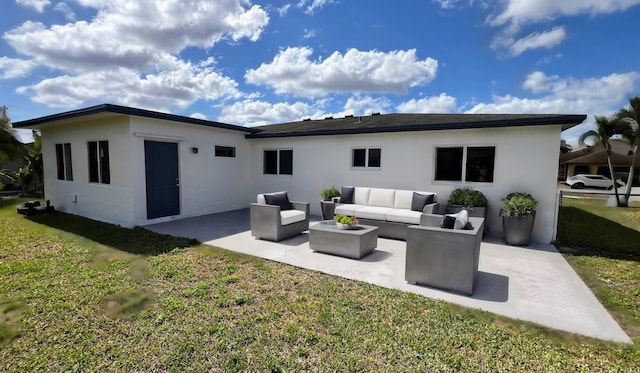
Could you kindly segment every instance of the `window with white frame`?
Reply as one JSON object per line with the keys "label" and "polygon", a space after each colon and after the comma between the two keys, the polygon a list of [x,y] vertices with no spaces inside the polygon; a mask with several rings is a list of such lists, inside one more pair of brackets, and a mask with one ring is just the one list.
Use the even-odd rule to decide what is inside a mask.
{"label": "window with white frame", "polygon": [[289,149],[276,149],[274,150],[264,150],[263,161],[263,173],[271,175],[293,175],[293,150]]}
{"label": "window with white frame", "polygon": [[65,143],[63,144],[56,144],[55,147],[56,152],[57,172],[57,179],[62,180],[73,181],[72,159],[71,150],[71,143]]}
{"label": "window with white frame", "polygon": [[352,148],[352,159],[351,166],[354,168],[381,168],[381,148]]}
{"label": "window with white frame", "polygon": [[88,141],[88,153],[89,175],[89,182],[93,183],[110,184],[109,146],[108,141]]}
{"label": "window with white frame", "polygon": [[493,182],[494,175],[495,155],[495,146],[457,146],[453,147],[436,147],[435,174],[435,181],[441,181],[487,182]]}

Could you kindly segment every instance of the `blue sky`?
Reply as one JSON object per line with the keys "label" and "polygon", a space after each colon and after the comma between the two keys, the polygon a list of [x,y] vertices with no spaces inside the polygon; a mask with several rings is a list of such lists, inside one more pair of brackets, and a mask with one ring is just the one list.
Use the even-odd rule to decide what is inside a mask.
{"label": "blue sky", "polygon": [[[119,104],[247,126],[335,116],[401,112],[440,113],[568,113],[607,115],[628,104],[628,98],[640,94],[640,54],[637,41],[640,0],[446,0],[382,1],[328,0],[262,1],[224,0],[3,0],[0,16],[0,105],[7,105],[13,122],[103,103]],[[583,131],[583,127],[563,134],[569,140]]]}

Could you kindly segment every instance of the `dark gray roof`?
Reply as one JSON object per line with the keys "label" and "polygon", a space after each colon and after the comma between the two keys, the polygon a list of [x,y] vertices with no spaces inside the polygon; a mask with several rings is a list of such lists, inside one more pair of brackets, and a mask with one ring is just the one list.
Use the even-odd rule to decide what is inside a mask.
{"label": "dark gray roof", "polygon": [[250,133],[254,131],[250,128],[234,125],[200,119],[165,113],[109,104],[99,105],[67,112],[42,117],[13,123],[13,127],[20,128],[20,127],[35,128],[70,119],[82,117],[109,114],[118,114],[136,116],[180,122],[239,131]]}
{"label": "dark gray roof", "polygon": [[367,116],[353,116],[316,120],[306,120],[295,122],[254,127],[255,132],[245,137],[250,138],[259,138],[328,135],[393,132],[444,130],[457,129],[489,128],[548,125],[562,125],[563,130],[581,123],[586,119],[586,115],[544,114],[383,114],[385,115],[376,114]]}
{"label": "dark gray roof", "polygon": [[549,125],[562,125],[563,130],[581,123],[586,119],[586,115],[542,114],[392,114],[361,116],[349,116],[342,118],[315,120],[308,120],[255,127],[251,128],[165,113],[109,104],[103,104],[86,108],[13,123],[13,127],[37,128],[55,124],[66,120],[90,116],[97,116],[115,114],[136,116],[166,120],[245,132],[247,138],[260,138],[351,134],[462,129]]}

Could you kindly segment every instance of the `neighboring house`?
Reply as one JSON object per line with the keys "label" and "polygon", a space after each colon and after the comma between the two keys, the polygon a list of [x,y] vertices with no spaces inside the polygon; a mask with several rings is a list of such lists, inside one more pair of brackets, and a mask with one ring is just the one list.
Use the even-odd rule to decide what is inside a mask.
{"label": "neighboring house", "polygon": [[441,204],[445,204],[451,189],[466,186],[483,191],[490,201],[489,225],[494,233],[502,232],[499,217],[500,199],[512,191],[530,192],[539,202],[533,240],[550,243],[554,231],[556,196],[556,169],[559,153],[557,144],[561,131],[583,122],[585,115],[393,114],[303,121],[250,128],[113,105],[101,105],[88,108],[15,123],[16,127],[34,128],[42,131],[46,195],[59,210],[129,227],[249,207],[258,193],[287,190],[291,199],[311,202],[312,213],[320,215],[319,197],[324,187],[348,185],[430,191],[438,193]]}
{"label": "neighboring house", "polygon": [[[560,165],[559,169],[563,171],[565,177],[561,179],[559,171],[559,180],[563,180],[568,176],[580,174],[598,174],[611,177],[608,165],[608,161],[606,151],[602,145],[594,147],[585,147],[569,152],[560,155]],[[630,146],[627,142],[620,140],[609,140],[612,148],[611,161],[617,178],[627,182],[629,170],[633,159]],[[640,151],[636,156],[635,176],[633,185],[639,185],[640,169]]]}

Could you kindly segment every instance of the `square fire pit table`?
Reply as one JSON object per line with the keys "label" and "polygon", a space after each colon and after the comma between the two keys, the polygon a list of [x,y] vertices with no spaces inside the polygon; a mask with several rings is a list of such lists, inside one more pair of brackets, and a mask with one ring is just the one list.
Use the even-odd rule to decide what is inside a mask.
{"label": "square fire pit table", "polygon": [[377,247],[378,227],[365,225],[358,225],[352,229],[342,229],[337,227],[334,221],[330,220],[321,222],[309,228],[309,246],[313,251],[327,253],[357,259],[361,258],[372,251]]}

